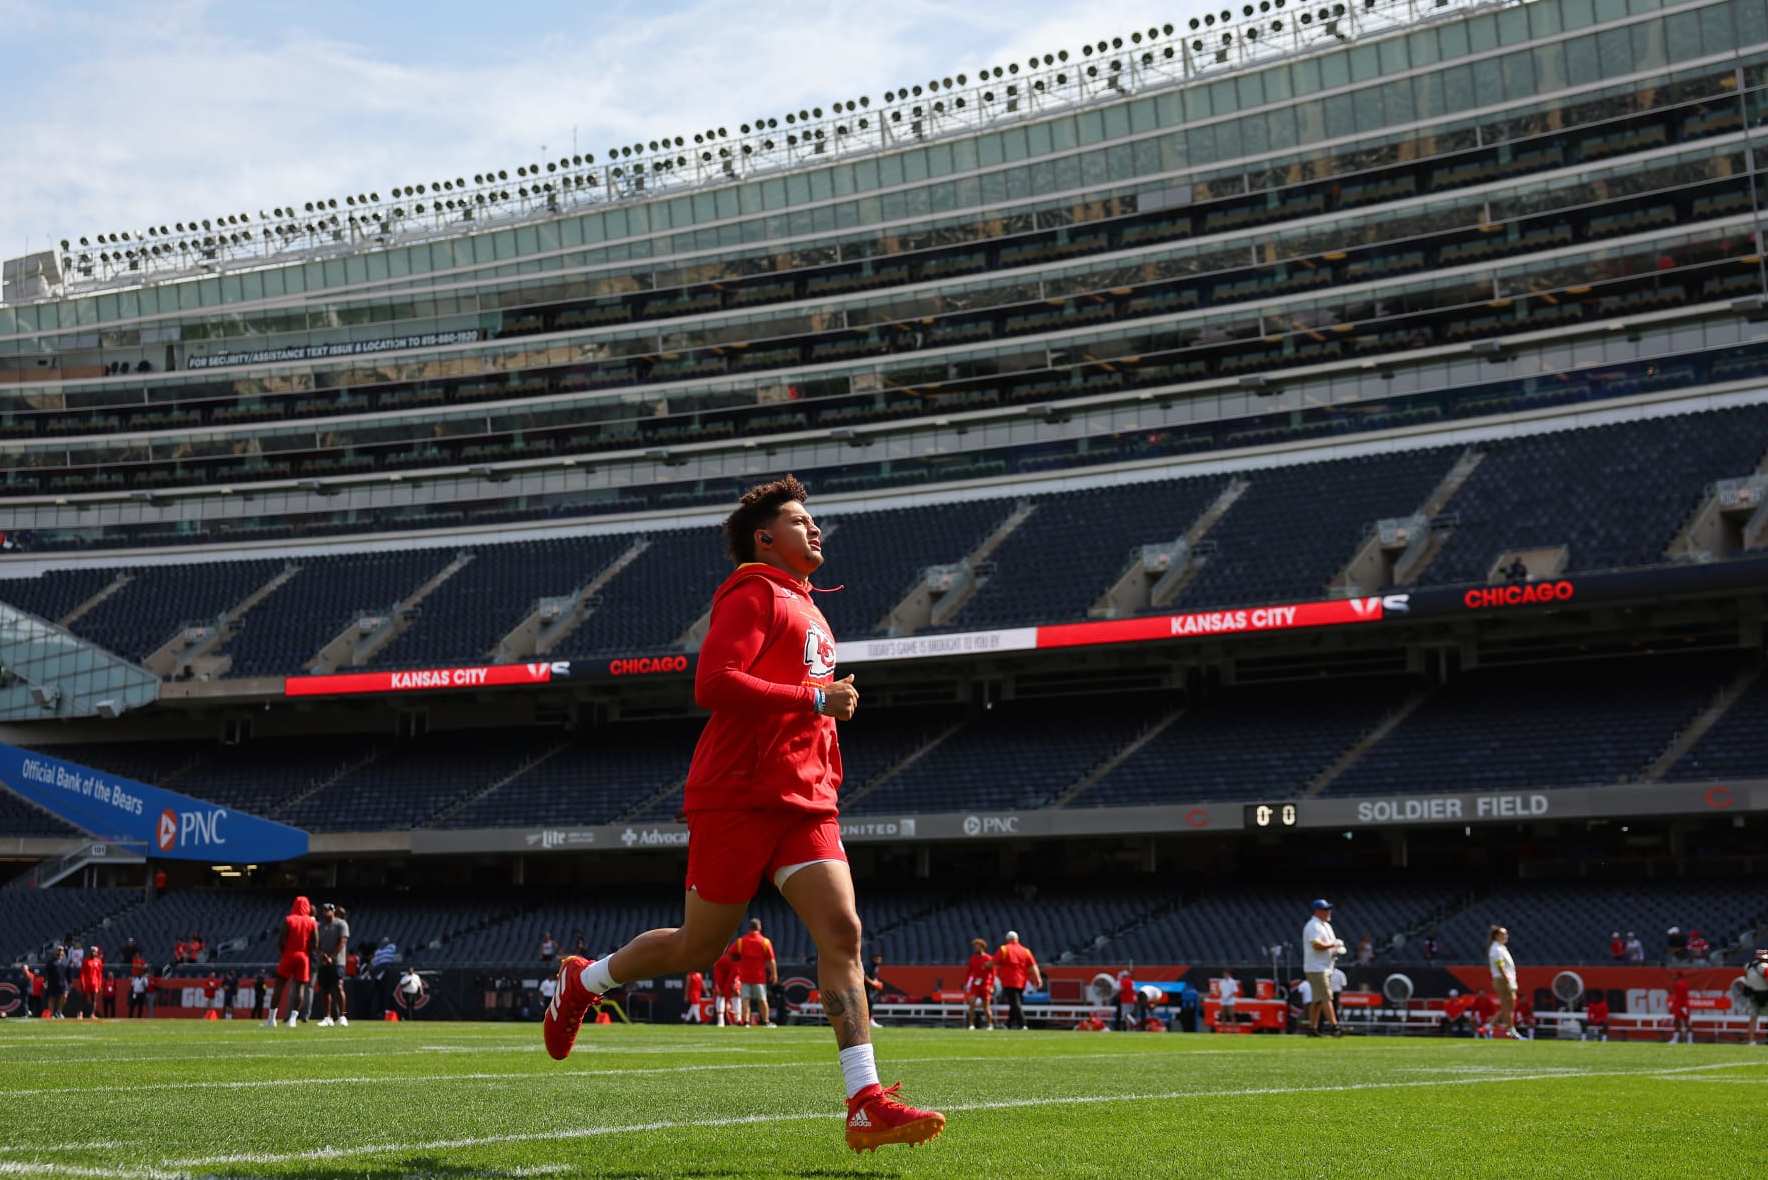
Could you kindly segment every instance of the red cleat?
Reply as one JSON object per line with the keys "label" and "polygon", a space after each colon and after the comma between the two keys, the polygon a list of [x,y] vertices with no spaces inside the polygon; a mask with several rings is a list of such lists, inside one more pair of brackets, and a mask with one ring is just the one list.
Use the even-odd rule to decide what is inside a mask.
{"label": "red cleat", "polygon": [[902,1085],[898,1082],[887,1088],[872,1084],[849,1099],[846,1126],[846,1142],[854,1151],[873,1151],[882,1146],[897,1144],[919,1145],[936,1137],[943,1131],[946,1120],[942,1113],[913,1108],[895,1099]]}
{"label": "red cleat", "polygon": [[560,961],[555,994],[543,1017],[543,1031],[546,1050],[554,1060],[564,1060],[571,1052],[579,1030],[588,1011],[600,1002],[600,996],[590,992],[581,982],[581,972],[590,962],[579,956],[569,955]]}

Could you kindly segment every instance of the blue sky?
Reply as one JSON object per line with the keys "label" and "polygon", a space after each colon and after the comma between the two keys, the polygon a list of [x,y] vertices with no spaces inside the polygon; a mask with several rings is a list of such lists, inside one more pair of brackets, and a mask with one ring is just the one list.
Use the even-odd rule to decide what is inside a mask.
{"label": "blue sky", "polygon": [[608,146],[865,95],[876,98],[895,85],[996,64],[1182,18],[1203,5],[976,0],[965,5],[915,0],[774,3],[757,0],[666,0],[581,3],[547,0],[387,2],[165,0],[154,4],[0,0],[0,69],[7,101],[6,161],[0,164],[0,258],[47,248],[59,239],[333,196],[571,154],[573,141],[600,156]]}

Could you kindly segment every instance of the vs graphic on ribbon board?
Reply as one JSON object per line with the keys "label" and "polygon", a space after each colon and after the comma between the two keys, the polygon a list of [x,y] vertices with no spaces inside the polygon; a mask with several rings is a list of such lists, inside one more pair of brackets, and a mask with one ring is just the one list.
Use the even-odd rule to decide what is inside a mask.
{"label": "vs graphic on ribbon board", "polygon": [[306,856],[310,838],[303,830],[58,758],[0,743],[0,783],[65,821],[103,839],[144,844],[147,856],[213,862],[236,861],[264,863]]}

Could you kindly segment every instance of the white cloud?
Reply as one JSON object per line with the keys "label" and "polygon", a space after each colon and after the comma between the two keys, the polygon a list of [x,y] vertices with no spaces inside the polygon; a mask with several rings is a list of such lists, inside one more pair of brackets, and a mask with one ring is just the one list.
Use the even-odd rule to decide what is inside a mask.
{"label": "white cloud", "polygon": [[155,7],[152,21],[105,20],[74,7],[48,9],[0,0],[0,25],[36,44],[78,45],[50,74],[52,92],[15,107],[8,132],[16,168],[0,169],[0,257],[45,248],[55,239],[258,209],[538,161],[577,149],[602,154],[608,146],[772,115],[966,71],[1159,23],[1157,6],[1141,3],[1060,7],[1050,4],[952,6],[916,0],[880,5],[841,0],[797,4],[707,0],[640,21],[598,22],[588,5],[580,26],[542,34],[508,21],[470,62],[408,61],[398,45],[351,40],[346,30],[289,29],[285,35],[252,39],[230,32],[237,10],[194,0]]}

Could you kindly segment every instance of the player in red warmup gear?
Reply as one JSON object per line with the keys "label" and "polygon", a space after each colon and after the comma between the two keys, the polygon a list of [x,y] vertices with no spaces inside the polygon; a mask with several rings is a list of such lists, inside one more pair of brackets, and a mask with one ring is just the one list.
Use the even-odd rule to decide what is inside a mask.
{"label": "player in red warmup gear", "polygon": [[720,1027],[726,1026],[727,1020],[734,1026],[738,1021],[737,992],[737,963],[731,952],[727,951],[719,956],[714,965],[714,988],[715,1024]]}
{"label": "player in red warmup gear", "polygon": [[995,964],[993,956],[988,953],[986,940],[978,937],[971,940],[972,952],[966,966],[966,1029],[986,1026],[991,1031],[994,1027],[992,1001],[995,985]]}
{"label": "player in red warmup gear", "polygon": [[771,880],[804,924],[817,949],[820,999],[835,1033],[848,1100],[845,1141],[856,1151],[928,1141],[944,1129],[944,1115],[909,1107],[880,1084],[874,1061],[861,955],[861,927],[837,817],[842,766],[836,723],[853,719],[860,699],[852,675],[837,680],[834,634],[813,600],[809,578],[823,565],[822,536],[805,504],[806,491],[794,476],[751,488],[723,525],[727,546],[737,567],[714,594],[709,627],[698,655],[695,701],[712,713],[693,754],[684,790],[690,844],[682,925],[643,933],[603,961],[568,956],[560,963],[558,987],[543,1021],[546,1049],[555,1060],[568,1057],[585,1015],[600,995],[626,981],[681,972],[715,957],[726,946],[761,883]]}
{"label": "player in red warmup gear", "polygon": [[302,994],[311,977],[311,963],[317,937],[317,924],[309,898],[297,895],[282,923],[275,1001],[267,1020],[267,1027],[275,1027],[287,1019],[289,1027],[293,1027],[302,1008]]}

